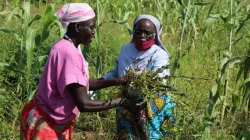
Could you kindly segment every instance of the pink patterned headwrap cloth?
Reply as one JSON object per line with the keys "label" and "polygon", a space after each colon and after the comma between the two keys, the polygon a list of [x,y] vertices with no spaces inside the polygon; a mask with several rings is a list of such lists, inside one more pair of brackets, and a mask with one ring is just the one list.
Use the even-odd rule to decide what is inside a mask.
{"label": "pink patterned headwrap cloth", "polygon": [[62,8],[58,9],[56,13],[55,14],[59,19],[61,23],[63,28],[68,28],[66,27],[70,24],[68,23],[80,22],[88,20],[94,17],[95,17],[95,15],[94,10],[88,5],[90,4],[84,3],[71,3],[64,5]]}

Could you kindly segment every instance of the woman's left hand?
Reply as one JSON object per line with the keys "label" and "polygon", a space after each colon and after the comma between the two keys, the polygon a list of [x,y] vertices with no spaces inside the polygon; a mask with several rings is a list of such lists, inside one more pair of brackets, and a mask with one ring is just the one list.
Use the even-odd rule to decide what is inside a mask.
{"label": "woman's left hand", "polygon": [[118,86],[119,85],[123,85],[124,87],[127,83],[126,79],[123,77],[118,77],[120,78],[116,78]]}

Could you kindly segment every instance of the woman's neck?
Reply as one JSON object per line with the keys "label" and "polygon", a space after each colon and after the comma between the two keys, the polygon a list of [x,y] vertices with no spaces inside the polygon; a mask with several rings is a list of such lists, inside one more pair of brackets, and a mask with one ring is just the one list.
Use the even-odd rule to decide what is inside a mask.
{"label": "woman's neck", "polygon": [[70,35],[65,34],[64,37],[66,39],[72,43],[73,43],[76,48],[78,47],[80,43],[78,43],[76,39],[69,36]]}
{"label": "woman's neck", "polygon": [[76,39],[73,38],[72,40],[71,38],[72,42],[77,49],[80,43],[77,43]]}

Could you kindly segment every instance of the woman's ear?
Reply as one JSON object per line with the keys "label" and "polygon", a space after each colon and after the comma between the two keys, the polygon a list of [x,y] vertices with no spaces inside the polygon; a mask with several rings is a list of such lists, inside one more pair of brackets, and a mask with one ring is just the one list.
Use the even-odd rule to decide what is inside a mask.
{"label": "woman's ear", "polygon": [[80,26],[79,22],[78,24],[77,22],[75,25],[75,31],[78,32],[79,32]]}

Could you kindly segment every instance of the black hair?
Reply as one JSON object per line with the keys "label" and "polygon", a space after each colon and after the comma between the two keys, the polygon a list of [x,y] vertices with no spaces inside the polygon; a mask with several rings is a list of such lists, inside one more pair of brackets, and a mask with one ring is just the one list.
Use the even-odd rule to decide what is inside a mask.
{"label": "black hair", "polygon": [[70,23],[67,28],[67,30],[66,35],[70,38],[74,38],[75,37],[77,32],[76,33],[75,24],[77,23]]}

